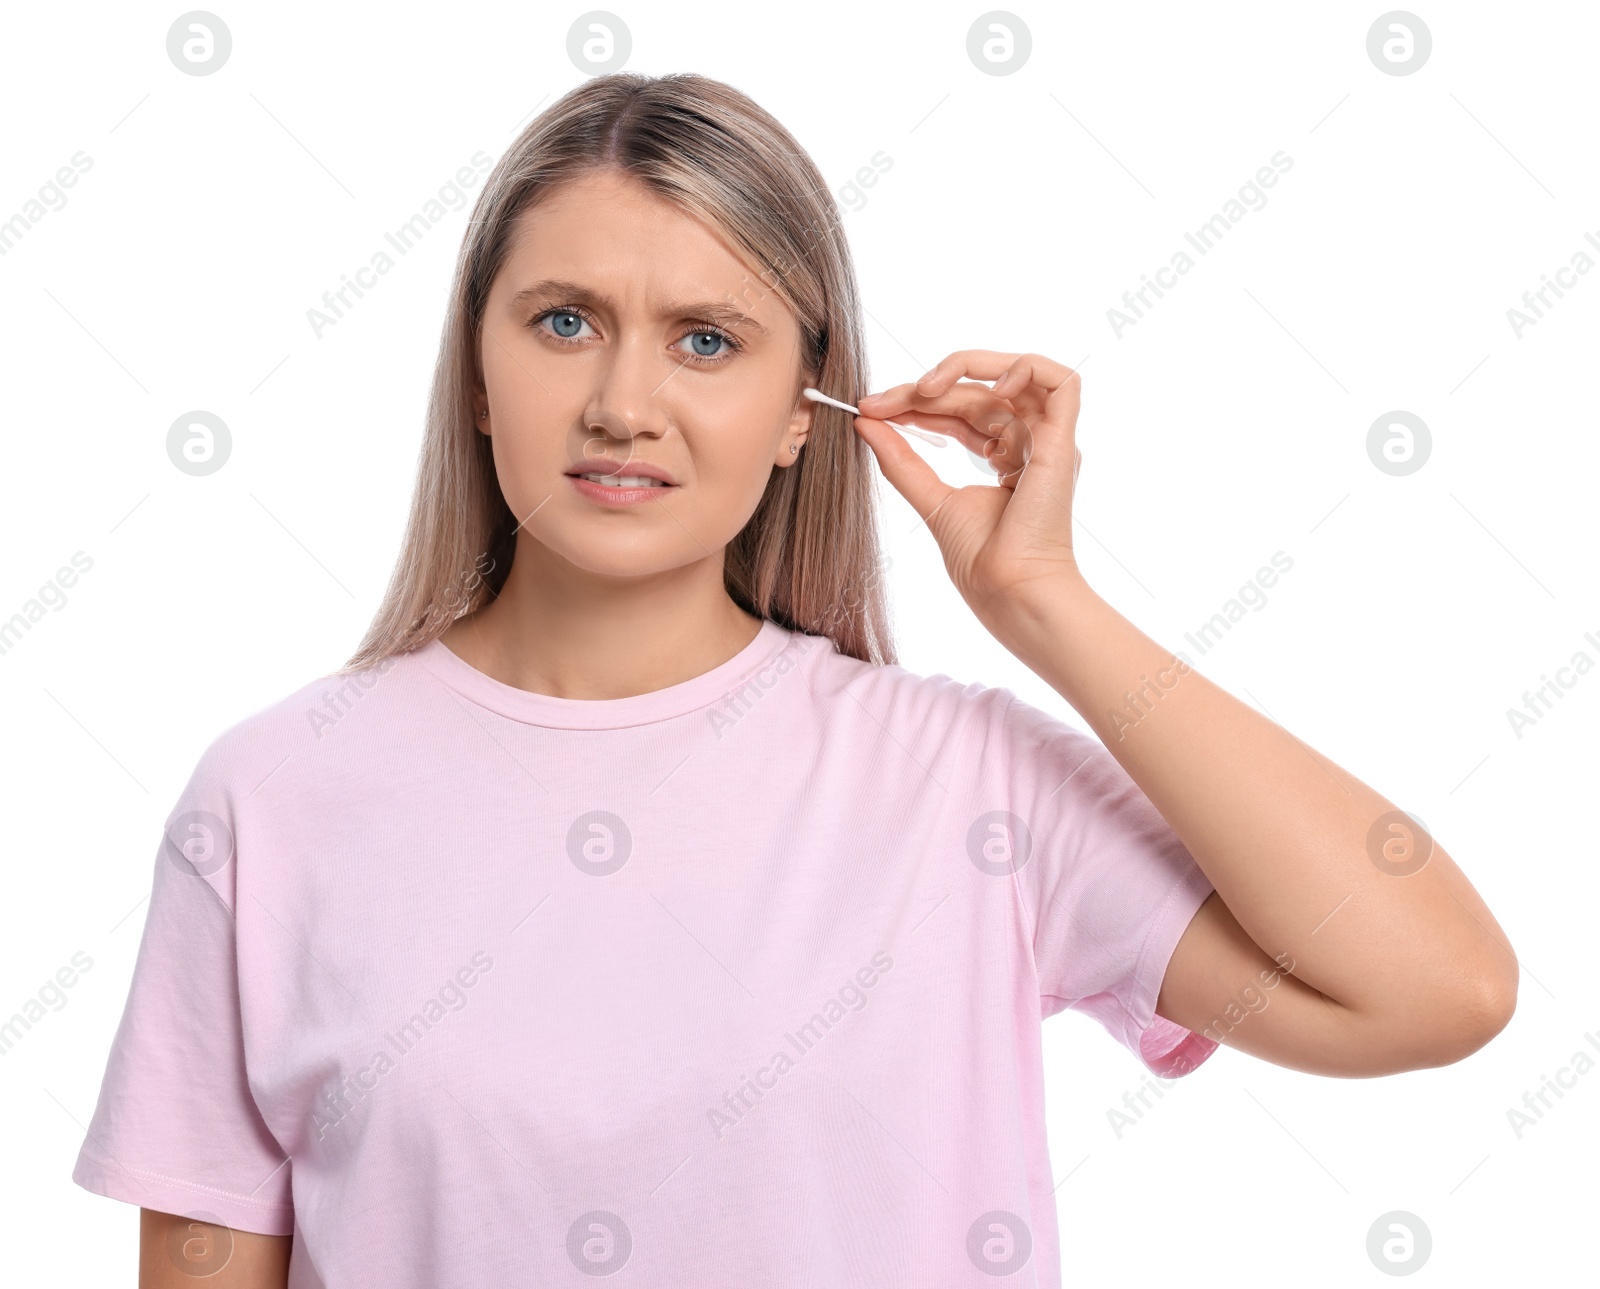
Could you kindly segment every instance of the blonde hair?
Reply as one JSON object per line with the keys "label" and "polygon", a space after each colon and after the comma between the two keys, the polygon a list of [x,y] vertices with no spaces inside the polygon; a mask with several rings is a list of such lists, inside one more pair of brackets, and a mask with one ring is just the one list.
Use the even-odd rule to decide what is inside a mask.
{"label": "blonde hair", "polygon": [[[782,124],[744,94],[719,81],[686,72],[655,77],[630,72],[598,76],[573,89],[531,122],[494,167],[478,199],[458,259],[428,406],[426,428],[403,546],[382,603],[342,675],[427,643],[498,594],[510,569],[518,524],[499,487],[490,441],[473,423],[481,322],[490,288],[509,251],[519,216],[569,179],[600,170],[620,171],[714,228],[758,266],[762,289],[778,294],[799,321],[804,382],[850,401],[869,386],[857,286],[837,204],[814,164]],[[881,575],[871,454],[843,411],[816,404],[810,434],[793,466],[773,467],[765,492],[742,531],[724,548],[725,584],[730,597],[748,612],[795,630],[831,638],[841,653],[877,664],[896,662]]]}

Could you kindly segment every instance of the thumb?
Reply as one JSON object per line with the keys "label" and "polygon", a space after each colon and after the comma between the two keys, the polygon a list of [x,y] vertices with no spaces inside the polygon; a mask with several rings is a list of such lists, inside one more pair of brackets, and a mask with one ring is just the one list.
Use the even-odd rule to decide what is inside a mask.
{"label": "thumb", "polygon": [[955,489],[942,481],[935,472],[909,445],[899,432],[882,420],[858,415],[854,420],[854,426],[872,450],[884,475],[925,522]]}

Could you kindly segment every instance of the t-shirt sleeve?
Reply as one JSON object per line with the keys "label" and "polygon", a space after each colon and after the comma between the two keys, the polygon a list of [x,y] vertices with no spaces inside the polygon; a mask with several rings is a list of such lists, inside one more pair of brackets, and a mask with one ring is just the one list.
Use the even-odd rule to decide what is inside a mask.
{"label": "t-shirt sleeve", "polygon": [[1015,839],[1014,869],[1020,896],[1031,918],[1043,1018],[1068,1008],[1093,1016],[1158,1076],[1175,1077],[1193,1070],[1216,1050],[1217,1042],[1154,1014],[1167,964],[1186,927],[1214,888],[1176,833],[1112,754],[1099,741],[1014,697],[1001,716],[1010,763]]}
{"label": "t-shirt sleeve", "polygon": [[198,765],[166,824],[156,855],[146,918],[125,1007],[109,1053],[96,1107],[71,1177],[86,1190],[155,1210],[202,1218],[240,1230],[283,1236],[293,1231],[289,1160],[265,1124],[250,1089],[245,1060],[234,915],[237,849],[230,799],[212,744]]}

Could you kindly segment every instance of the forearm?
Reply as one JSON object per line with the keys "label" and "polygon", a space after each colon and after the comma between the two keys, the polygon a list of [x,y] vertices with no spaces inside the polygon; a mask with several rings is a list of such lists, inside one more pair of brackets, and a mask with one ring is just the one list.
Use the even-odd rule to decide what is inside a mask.
{"label": "forearm", "polygon": [[1295,976],[1338,1005],[1366,1018],[1404,1020],[1442,999],[1457,1004],[1465,992],[1515,993],[1516,965],[1508,940],[1476,892],[1438,843],[1405,822],[1427,861],[1409,874],[1404,836],[1380,823],[1398,807],[1269,719],[1221,689],[1148,637],[1078,578],[1061,580],[1014,602],[999,634],[1009,649],[1074,707],[1175,830],[1241,926],[1270,958],[1287,952]]}

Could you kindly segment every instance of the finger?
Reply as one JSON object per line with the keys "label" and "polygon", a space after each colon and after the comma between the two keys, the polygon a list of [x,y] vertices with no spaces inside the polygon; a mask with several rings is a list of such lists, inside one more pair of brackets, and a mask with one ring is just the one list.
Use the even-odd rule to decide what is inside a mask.
{"label": "finger", "polygon": [[[919,394],[914,383],[903,383],[881,391],[870,393],[858,399],[857,404],[861,414],[880,419],[911,410],[919,410],[929,405],[932,400]],[[988,386],[979,386],[985,390]]]}
{"label": "finger", "polygon": [[[963,443],[987,461],[997,475],[997,482],[1003,486],[1014,486],[1017,474],[1032,459],[1033,433],[1028,417],[1020,415],[1009,400],[996,397],[988,386],[974,382],[961,382],[944,394],[935,396],[916,395],[914,402],[940,408],[953,404],[981,438],[963,436]],[[917,410],[915,414],[918,421],[931,419],[936,413]]]}
{"label": "finger", "polygon": [[948,356],[915,383],[918,393],[937,395],[963,376],[995,381],[991,392],[1011,402],[1026,415],[1069,426],[1076,419],[1081,382],[1076,370],[1047,357],[1036,353],[1010,354],[986,350],[964,350]]}
{"label": "finger", "polygon": [[[982,439],[1001,436],[1017,420],[1017,413],[1008,401],[995,396],[987,385],[975,382],[962,382],[940,395],[917,394],[914,386],[902,385],[860,399],[861,413],[878,419],[912,419],[904,413],[914,414],[915,422],[943,432],[953,432],[970,450],[981,451]],[[957,426],[963,427],[969,431],[963,434]]]}
{"label": "finger", "polygon": [[928,394],[942,392],[958,379],[965,378],[989,381],[997,380],[1022,355],[982,349],[953,351],[944,357],[914,383],[918,391]]}
{"label": "finger", "polygon": [[893,420],[905,425],[925,429],[954,439],[969,450],[982,455],[986,445],[994,441],[994,436],[980,431],[964,418],[916,410],[913,415],[875,416],[868,418],[875,420]]}
{"label": "finger", "polygon": [[1062,363],[1039,354],[1027,353],[1018,357],[994,382],[1001,396],[1008,396],[1007,391],[1035,385],[1051,393],[1078,383],[1078,375],[1075,370]]}
{"label": "finger", "polygon": [[940,479],[937,474],[910,446],[900,433],[884,422],[872,417],[861,416],[854,418],[855,428],[872,450],[884,475],[925,522],[954,490]]}
{"label": "finger", "polygon": [[1076,374],[1070,367],[1038,354],[1016,354],[980,349],[956,351],[942,359],[915,383],[920,393],[942,392],[953,382],[964,377],[1001,383],[1000,394],[1005,397],[1003,378],[1013,367],[1026,374],[1026,380],[1018,379],[1018,387],[1030,380],[1050,391],[1060,387]]}
{"label": "finger", "polygon": [[[980,382],[970,381],[957,383],[937,394],[925,394],[913,383],[901,384],[880,392],[870,393],[859,400],[860,413],[881,419],[906,411],[951,411],[963,415],[967,410],[988,411],[1004,406],[1004,402],[995,396],[988,385]],[[973,418],[974,426],[981,424]]]}
{"label": "finger", "polygon": [[993,392],[1009,400],[1028,390],[1044,392],[1043,419],[1070,430],[1075,424],[1080,407],[1081,391],[1081,377],[1074,369],[1041,355],[1029,353],[1021,355],[994,383]]}
{"label": "finger", "polygon": [[[988,386],[979,382],[961,382],[940,395],[925,395],[914,392],[914,386],[867,397],[860,405],[874,416],[887,419],[897,416],[955,436],[971,451],[983,458],[995,472],[998,485],[1012,487],[1032,455],[1033,434],[1027,419],[1017,414],[1009,400],[996,397]],[[892,407],[891,394],[908,408],[910,415],[880,409],[880,396]]]}
{"label": "finger", "polygon": [[995,472],[994,485],[1014,490],[1023,475],[1024,462],[1008,463],[1007,457],[1015,454],[1003,451],[1003,440],[991,440],[990,445],[993,451],[985,455],[990,468]]}
{"label": "finger", "polygon": [[[1025,461],[1035,462],[1048,474],[1066,477],[1072,473],[1075,429],[1080,409],[1081,379],[1074,369],[1039,354],[1009,355],[983,349],[953,353],[918,384],[919,393],[935,396],[960,374],[992,375],[996,381],[990,393],[1011,403],[1022,402],[1030,407]],[[1044,395],[1042,411],[1032,411],[1038,403],[1023,391]]]}
{"label": "finger", "polygon": [[990,469],[995,472],[996,485],[1014,489],[1031,461],[1033,453],[1033,438],[1031,428],[1025,419],[1017,417],[1007,426],[1002,434],[990,441],[981,453]]}

